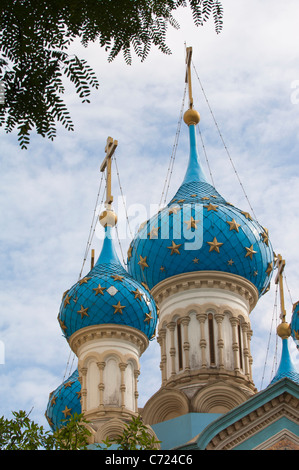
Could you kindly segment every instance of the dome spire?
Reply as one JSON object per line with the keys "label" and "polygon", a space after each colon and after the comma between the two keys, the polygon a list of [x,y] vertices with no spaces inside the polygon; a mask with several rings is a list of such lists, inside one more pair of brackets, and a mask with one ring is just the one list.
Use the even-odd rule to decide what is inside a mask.
{"label": "dome spire", "polygon": [[189,106],[188,110],[184,114],[184,122],[188,125],[189,129],[190,149],[189,161],[188,166],[183,184],[198,181],[207,183],[208,182],[199,161],[197,150],[196,139],[196,134],[195,129],[200,120],[200,116],[198,112],[194,109],[193,105],[192,84],[191,69],[192,47],[186,47],[186,72],[185,81],[188,85],[189,102]]}
{"label": "dome spire", "polygon": [[291,335],[291,330],[290,326],[286,321],[286,313],[284,301],[283,282],[283,273],[285,266],[285,260],[283,260],[281,255],[278,255],[276,264],[278,271],[275,279],[275,283],[279,285],[280,296],[281,314],[281,322],[277,328],[277,332],[278,336],[282,339],[282,348],[281,359],[280,364],[274,378],[272,379],[271,384],[272,384],[283,378],[289,378],[295,382],[299,384],[299,374],[294,365],[291,359],[289,351],[288,343],[288,339]]}
{"label": "dome spire", "polygon": [[121,265],[113,244],[111,232],[113,227],[117,224],[117,216],[112,207],[113,197],[111,189],[111,184],[112,176],[111,165],[112,157],[118,145],[118,141],[113,139],[112,137],[108,137],[105,149],[106,155],[101,165],[100,170],[102,172],[106,171],[106,194],[105,209],[99,216],[99,220],[101,224],[105,229],[105,236],[101,252],[96,264],[98,265],[115,263]]}

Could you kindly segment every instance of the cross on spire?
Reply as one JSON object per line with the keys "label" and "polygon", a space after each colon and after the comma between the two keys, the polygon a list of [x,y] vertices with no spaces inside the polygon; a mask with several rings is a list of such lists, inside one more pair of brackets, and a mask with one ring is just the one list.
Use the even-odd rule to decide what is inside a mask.
{"label": "cross on spire", "polygon": [[110,207],[113,201],[113,197],[111,193],[111,163],[112,157],[118,144],[118,141],[113,139],[112,137],[108,137],[105,149],[106,156],[101,165],[100,170],[102,172],[106,170],[106,199],[105,203],[106,205],[106,209]]}
{"label": "cross on spire", "polygon": [[286,313],[284,301],[283,280],[283,273],[285,266],[285,260],[283,260],[281,255],[277,255],[277,259],[276,264],[278,271],[275,280],[275,284],[279,284],[280,292],[281,315],[281,318],[282,322],[285,322]]}
{"label": "cross on spire", "polygon": [[187,47],[186,50],[186,69],[185,82],[188,83],[189,103],[189,108],[192,109],[193,107],[192,85],[191,78],[191,65],[192,51],[192,47]]}

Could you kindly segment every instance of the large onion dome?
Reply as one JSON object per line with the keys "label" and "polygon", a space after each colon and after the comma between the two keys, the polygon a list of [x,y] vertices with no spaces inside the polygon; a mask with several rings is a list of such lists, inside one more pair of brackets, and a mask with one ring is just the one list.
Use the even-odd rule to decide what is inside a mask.
{"label": "large onion dome", "polygon": [[69,378],[64,381],[58,388],[50,393],[47,407],[45,415],[49,424],[53,431],[60,428],[67,423],[70,417],[76,413],[81,415],[81,404],[80,400],[81,396],[81,385],[78,379],[78,370],[76,369]]}
{"label": "large onion dome", "polygon": [[274,264],[273,252],[268,235],[268,231],[257,222],[249,213],[234,206],[224,199],[207,180],[199,162],[196,141],[196,123],[189,123],[190,151],[189,162],[184,180],[177,192],[164,209],[142,225],[130,246],[128,253],[128,271],[137,280],[146,282],[150,289],[162,281],[173,276],[189,272],[204,271],[217,271],[229,273],[243,277],[250,281],[257,289],[260,296],[265,292],[269,284]]}
{"label": "large onion dome", "polygon": [[111,324],[126,325],[142,331],[150,340],[154,334],[157,321],[157,313],[154,300],[147,289],[129,275],[120,262],[114,248],[110,226],[106,226],[105,236],[101,253],[95,265],[85,277],[79,281],[64,294],[58,316],[58,320],[66,338],[69,339],[74,332],[91,325]]}

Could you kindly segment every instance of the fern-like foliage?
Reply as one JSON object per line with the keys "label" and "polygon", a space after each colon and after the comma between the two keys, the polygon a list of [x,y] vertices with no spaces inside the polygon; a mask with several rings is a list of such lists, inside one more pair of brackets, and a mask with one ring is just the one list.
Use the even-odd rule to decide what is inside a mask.
{"label": "fern-like foliage", "polygon": [[8,132],[17,129],[20,148],[27,148],[30,140],[30,133],[34,128],[37,133],[52,140],[56,137],[56,123],[59,122],[70,131],[74,129],[70,114],[62,97],[65,91],[63,81],[65,76],[74,86],[77,94],[83,103],[89,103],[92,88],[98,89],[99,83],[93,71],[86,61],[76,56],[71,56],[67,53],[69,45],[78,37],[84,46],[96,41],[108,52],[108,60],[111,61],[121,52],[127,64],[132,64],[132,51],[143,61],[148,55],[153,44],[166,54],[172,53],[166,43],[166,35],[168,26],[180,28],[174,16],[175,11],[181,7],[190,7],[195,25],[200,26],[212,16],[217,34],[222,30],[223,10],[219,0],[61,0],[2,0],[0,7],[0,82],[5,99],[0,101],[0,126]]}

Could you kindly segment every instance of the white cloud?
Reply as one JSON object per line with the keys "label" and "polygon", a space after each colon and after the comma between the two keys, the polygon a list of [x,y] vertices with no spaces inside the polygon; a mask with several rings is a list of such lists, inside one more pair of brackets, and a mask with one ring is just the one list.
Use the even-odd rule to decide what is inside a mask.
{"label": "white cloud", "polygon": [[[95,45],[85,49],[77,45],[78,55],[86,57],[99,76],[100,90],[92,94],[91,104],[82,106],[69,85],[66,98],[75,126],[75,133],[70,133],[60,128],[53,144],[33,134],[28,151],[19,150],[16,135],[1,135],[1,177],[0,195],[1,217],[1,293],[0,338],[5,344],[5,364],[0,366],[0,415],[22,408],[29,411],[33,405],[36,419],[45,424],[44,413],[49,393],[62,382],[69,355],[69,349],[56,322],[62,293],[76,282],[80,271],[101,176],[99,170],[107,137],[111,134],[119,143],[116,154],[122,187],[128,205],[139,203],[146,207],[159,202],[173,146],[184,88],[184,41],[193,47],[193,61],[248,197],[260,222],[268,228],[275,251],[280,252],[286,260],[286,275],[293,302],[299,299],[297,276],[298,195],[298,125],[299,105],[291,102],[292,82],[298,78],[298,51],[297,6],[295,1],[282,3],[275,0],[240,2],[228,0],[224,2],[224,30],[217,36],[212,23],[200,28],[193,27],[190,11],[180,11],[181,29],[167,33],[173,55],[165,56],[153,49],[147,60],[142,64],[134,57],[132,66],[127,66],[120,57],[109,65],[106,60],[107,54]],[[217,189],[225,198],[238,206],[248,209],[247,202],[218,134],[195,74],[193,74],[193,90],[195,105],[201,115],[201,129]],[[273,285],[270,293],[261,299],[251,316],[253,333],[252,345],[254,378],[259,387],[266,355],[265,349],[271,324],[275,289]],[[160,387],[159,346],[154,342],[142,358],[142,369],[139,381],[140,407]],[[183,123],[169,193],[170,198],[182,180],[189,151],[186,128]],[[114,172],[113,185],[115,200],[120,194],[117,177]],[[285,294],[289,316],[292,309],[287,288]],[[95,237],[93,246],[99,254],[101,241]],[[124,253],[129,242],[128,238],[122,242]],[[268,356],[271,369],[273,357],[272,351]]]}

